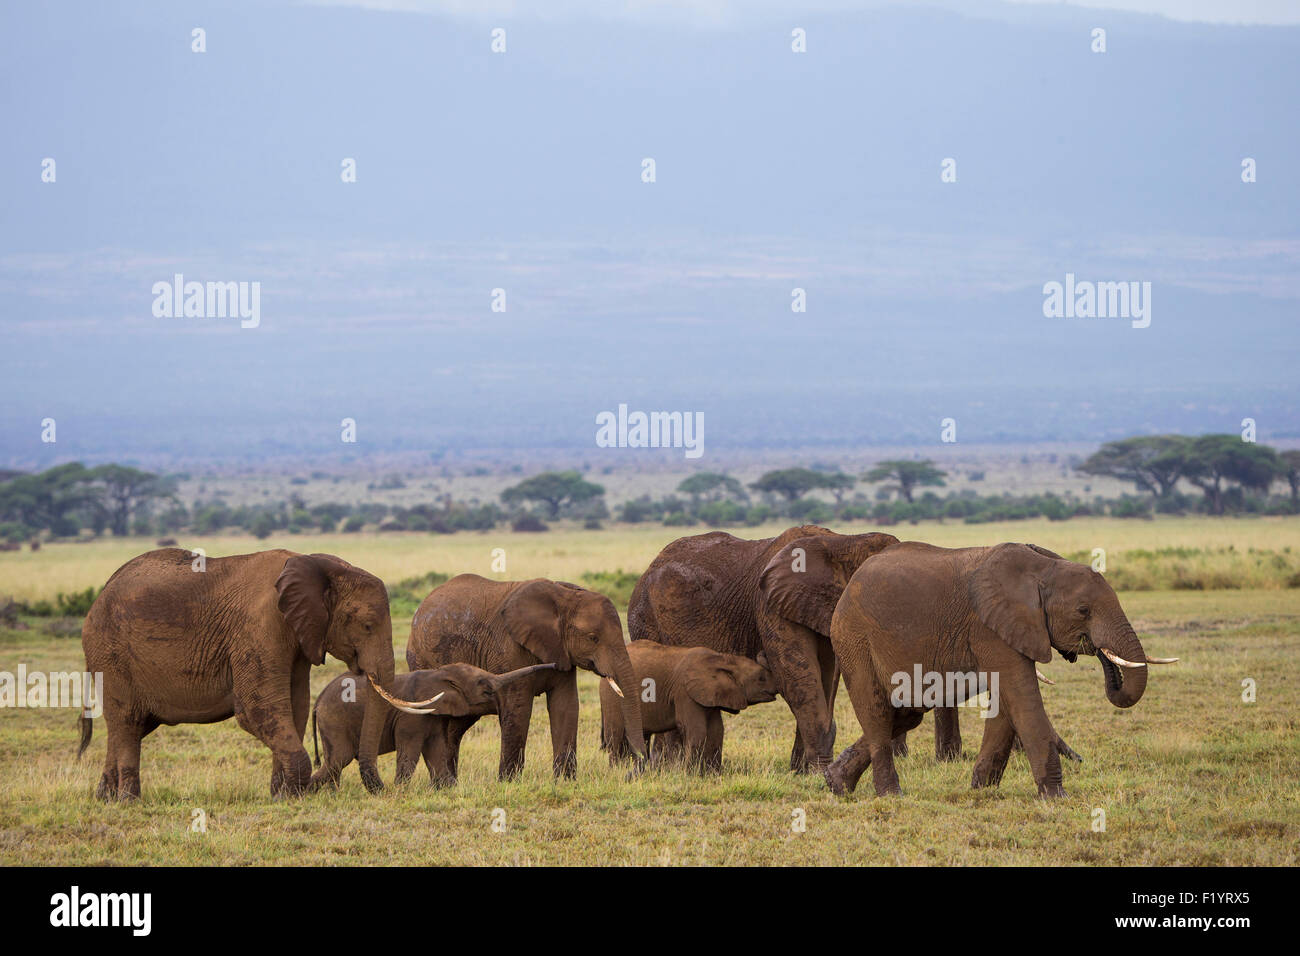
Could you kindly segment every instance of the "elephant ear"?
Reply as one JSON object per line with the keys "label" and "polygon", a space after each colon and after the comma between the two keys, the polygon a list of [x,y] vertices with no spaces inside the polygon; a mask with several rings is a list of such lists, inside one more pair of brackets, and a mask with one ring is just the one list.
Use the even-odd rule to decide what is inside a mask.
{"label": "elephant ear", "polygon": [[1041,581],[1049,568],[1053,553],[1031,546],[1007,543],[991,548],[972,575],[970,581],[970,594],[980,621],[1011,647],[1023,655],[1037,662],[1049,662],[1051,658],[1051,644],[1040,592]]}
{"label": "elephant ear", "polygon": [[722,708],[739,712],[747,707],[748,701],[740,682],[730,670],[721,666],[711,666],[699,669],[693,669],[686,675],[685,688],[690,698],[703,707]]}
{"label": "elephant ear", "polygon": [[326,637],[330,618],[331,592],[330,574],[336,570],[336,565],[349,568],[346,562],[329,555],[312,554],[308,555],[295,555],[287,559],[275,583],[278,595],[277,606],[284,620],[296,638],[303,654],[311,663],[319,665],[325,661]]}
{"label": "elephant ear", "polygon": [[569,671],[573,666],[564,642],[561,630],[560,610],[552,581],[538,580],[519,586],[504,602],[499,612],[507,632],[515,642],[527,650],[542,662],[555,664],[558,671]]}
{"label": "elephant ear", "polygon": [[778,551],[765,567],[760,578],[760,587],[766,607],[774,613],[824,635],[829,635],[831,619],[839,599],[852,576],[867,558],[899,540],[893,536],[881,532],[861,535],[822,534],[797,538]]}

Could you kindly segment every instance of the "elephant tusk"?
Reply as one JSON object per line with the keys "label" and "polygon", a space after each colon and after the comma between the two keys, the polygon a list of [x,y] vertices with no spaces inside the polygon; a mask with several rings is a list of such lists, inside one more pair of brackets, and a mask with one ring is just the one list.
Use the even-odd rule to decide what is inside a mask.
{"label": "elephant tusk", "polygon": [[605,679],[614,691],[619,697],[624,697],[625,695],[620,687],[614,679],[610,677],[606,677]]}
{"label": "elephant tusk", "polygon": [[1158,658],[1146,657],[1146,663],[1151,664],[1170,664],[1178,662],[1179,658]]}
{"label": "elephant tusk", "polygon": [[1036,669],[1036,675],[1039,681],[1046,684],[1055,686],[1056,682],[1048,678],[1040,670]]}
{"label": "elephant tusk", "polygon": [[417,702],[408,702],[392,696],[382,688],[372,675],[367,675],[372,686],[381,697],[398,710],[412,714],[423,715],[437,712],[435,708],[429,706],[445,695],[445,691],[425,701]]}
{"label": "elephant tusk", "polygon": [[1127,668],[1139,668],[1147,665],[1144,663],[1136,663],[1125,660],[1106,648],[1101,648],[1100,652],[1114,664]]}

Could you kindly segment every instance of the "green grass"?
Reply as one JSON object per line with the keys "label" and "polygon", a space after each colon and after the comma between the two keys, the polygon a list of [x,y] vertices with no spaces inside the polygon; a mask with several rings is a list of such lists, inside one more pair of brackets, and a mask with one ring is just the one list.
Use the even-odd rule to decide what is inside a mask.
{"label": "green grass", "polygon": [[[1024,757],[1014,755],[999,790],[970,791],[969,778],[981,728],[975,713],[963,713],[964,760],[941,764],[933,759],[929,717],[912,738],[912,755],[898,762],[903,798],[875,800],[868,784],[847,801],[830,796],[819,777],[793,777],[786,768],[794,723],[781,701],[728,717],[724,774],[708,779],[654,771],[630,783],[598,751],[599,709],[596,679],[582,672],[578,780],[553,782],[545,705],[537,702],[523,777],[507,785],[494,779],[499,740],[495,720],[483,720],[466,737],[459,788],[434,792],[420,770],[408,786],[371,797],[361,786],[355,764],[344,773],[342,790],[278,802],[268,797],[270,754],[232,722],[159,728],[143,744],[143,799],[134,805],[103,805],[91,798],[105,751],[102,720],[87,755],[77,764],[75,714],[66,710],[0,710],[0,864],[951,864],[1296,865],[1300,840],[1300,720],[1295,711],[1300,655],[1300,590],[1124,592],[1122,600],[1150,654],[1182,657],[1182,663],[1155,671],[1143,702],[1122,712],[1105,702],[1096,661],[1054,662],[1042,669],[1059,684],[1043,688],[1050,716],[1061,735],[1086,759],[1065,769],[1066,798],[1049,804],[1037,799]],[[32,631],[0,630],[0,671],[81,669],[80,641]],[[842,748],[858,734],[847,696],[841,691],[836,713]],[[312,672],[315,693],[343,668],[333,660]],[[395,616],[395,653],[403,652],[410,616]],[[1258,702],[1241,702],[1241,680],[1257,681]],[[207,833],[190,832],[193,810],[207,813]],[[1106,832],[1091,830],[1094,808],[1106,810]],[[795,809],[806,812],[807,832],[790,829]],[[504,833],[491,829],[496,808],[506,811]],[[391,782],[394,758],[381,757],[381,773]]]}

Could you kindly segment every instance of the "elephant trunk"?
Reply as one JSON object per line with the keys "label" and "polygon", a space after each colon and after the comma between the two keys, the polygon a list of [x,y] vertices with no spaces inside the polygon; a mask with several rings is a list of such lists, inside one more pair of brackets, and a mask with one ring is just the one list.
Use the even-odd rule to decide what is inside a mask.
{"label": "elephant trunk", "polygon": [[640,686],[626,651],[614,665],[614,678],[622,692],[619,700],[623,711],[626,739],[634,753],[643,760],[647,757],[640,706]]}
{"label": "elephant trunk", "polygon": [[378,753],[383,731],[390,708],[378,691],[380,687],[393,688],[395,672],[390,640],[388,653],[379,655],[372,667],[363,667],[369,680],[366,689],[366,704],[358,750],[358,762],[363,784],[370,793],[376,793],[384,789],[378,770]]}
{"label": "elephant trunk", "polygon": [[1102,621],[1100,627],[1095,629],[1092,638],[1104,676],[1106,696],[1115,707],[1130,708],[1142,698],[1147,682],[1148,670],[1145,652],[1132,627],[1121,611]]}
{"label": "elephant trunk", "polygon": [[524,667],[493,676],[491,680],[495,693],[499,694],[504,688],[521,679],[543,670],[552,670],[556,668],[556,663],[543,663]]}

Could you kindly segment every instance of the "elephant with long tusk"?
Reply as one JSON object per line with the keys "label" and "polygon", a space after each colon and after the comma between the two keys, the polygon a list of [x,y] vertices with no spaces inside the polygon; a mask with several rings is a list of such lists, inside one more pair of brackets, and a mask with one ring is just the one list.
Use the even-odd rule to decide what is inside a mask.
{"label": "elephant with long tusk", "polygon": [[[452,741],[447,730],[451,720],[499,713],[503,693],[518,682],[555,666],[549,663],[528,666],[502,674],[493,674],[468,664],[453,664],[434,670],[419,670],[396,676],[392,690],[414,700],[398,699],[376,684],[373,689],[391,706],[382,706],[379,754],[397,752],[396,783],[408,780],[422,756],[434,786],[455,785],[460,737]],[[320,768],[311,778],[310,789],[338,784],[341,773],[358,754],[362,726],[368,715],[367,698],[356,696],[356,674],[343,674],[321,691],[312,712],[312,736],[315,743],[318,727],[325,756],[323,768],[318,750],[315,763]]]}
{"label": "elephant with long tusk", "polygon": [[824,774],[834,793],[849,793],[869,766],[877,795],[900,792],[890,741],[917,724],[927,707],[913,701],[891,702],[891,677],[921,667],[940,672],[974,672],[1000,677],[997,713],[985,721],[984,738],[972,777],[972,787],[998,785],[1017,737],[1025,748],[1040,796],[1064,796],[1059,758],[1080,759],[1058,736],[1046,715],[1038,681],[1051,682],[1033,665],[1049,661],[1054,651],[1073,663],[1080,653],[1095,654],[1101,665],[1105,695],[1115,707],[1133,707],[1145,694],[1149,664],[1174,663],[1176,659],[1148,657],[1108,583],[1098,572],[1033,545],[1011,543],[981,548],[945,549],[918,542],[903,542],[876,555],[854,574],[836,608],[830,634],[863,734]]}

